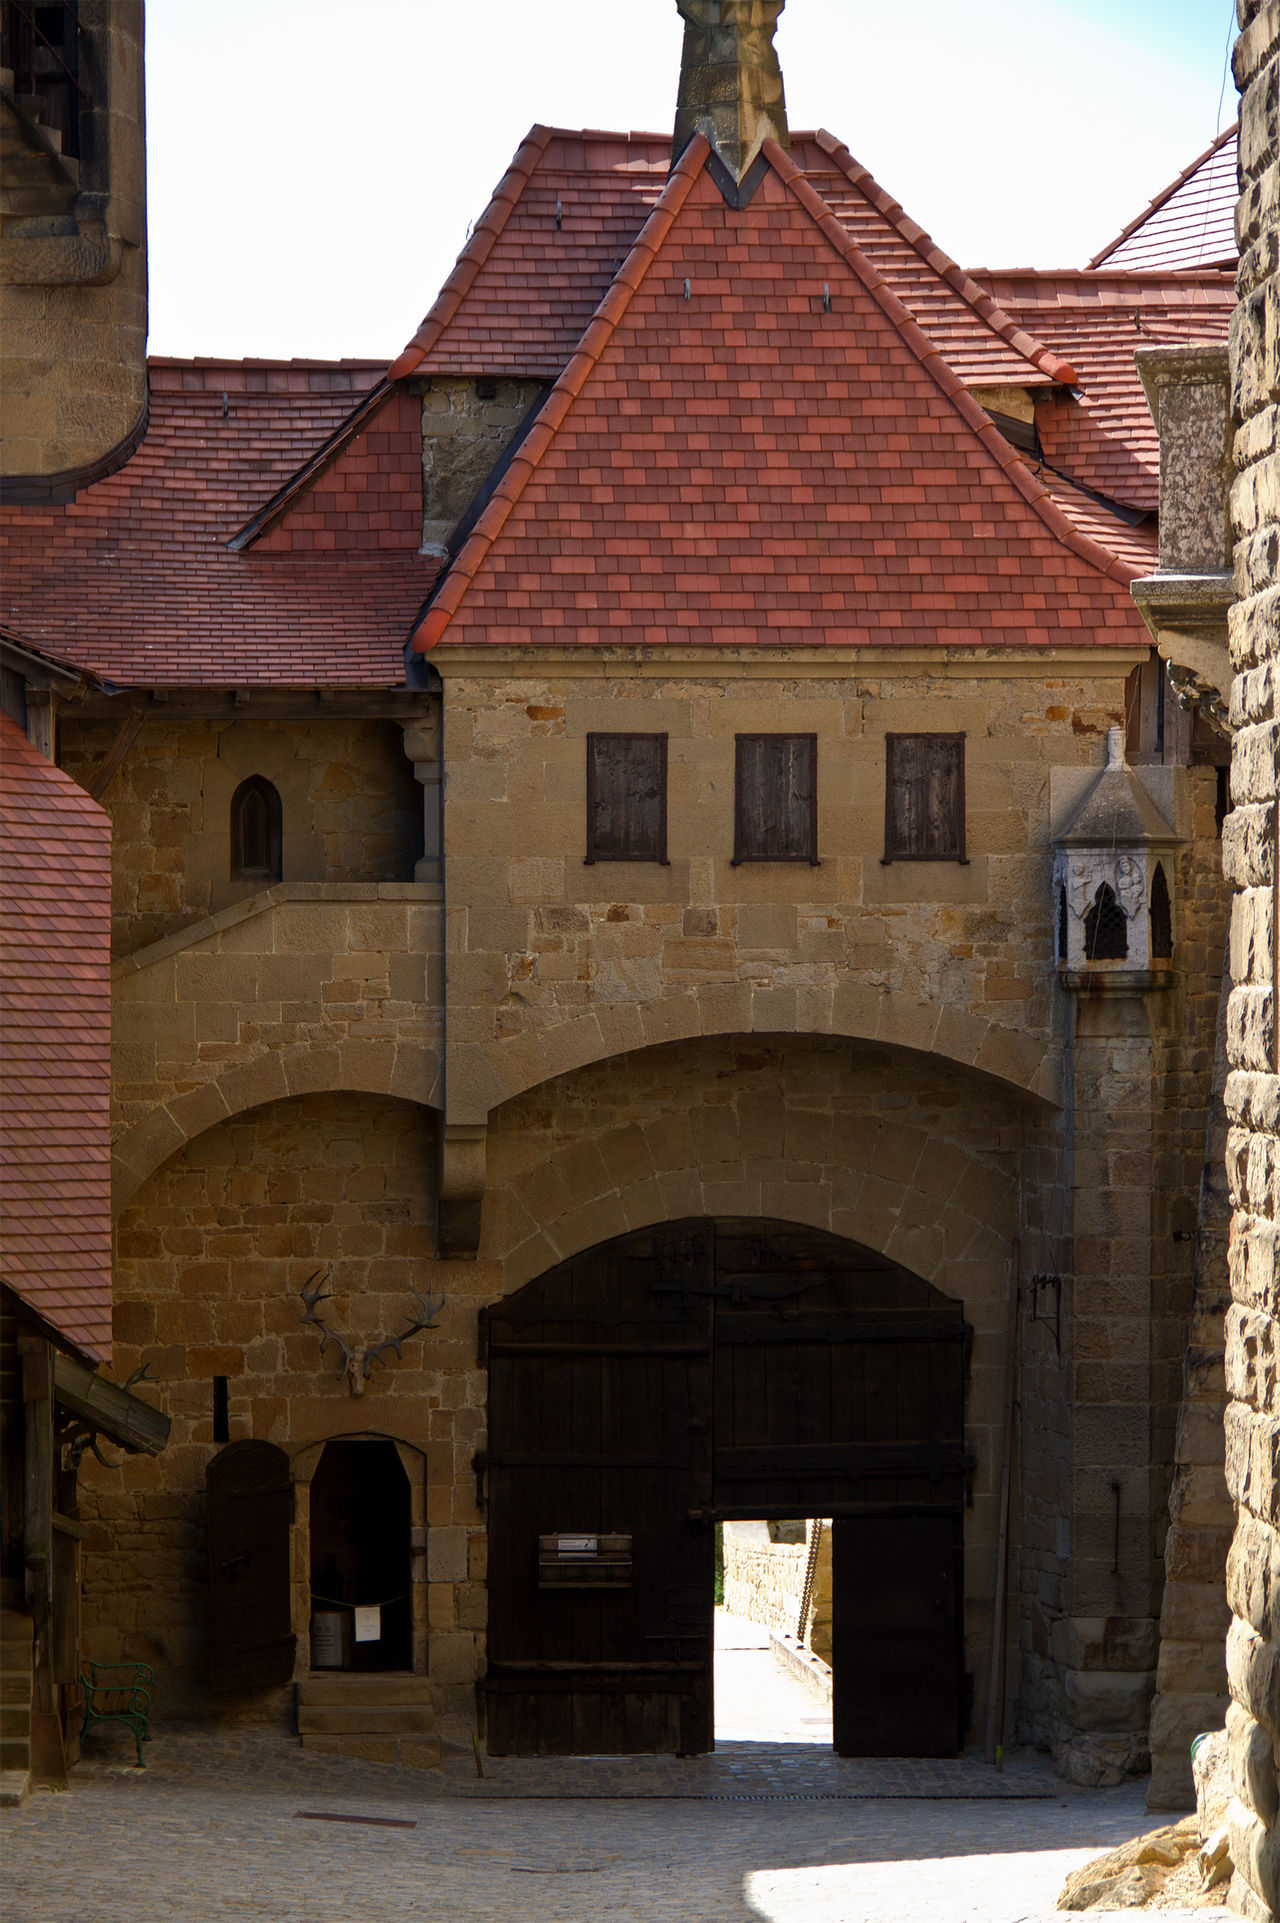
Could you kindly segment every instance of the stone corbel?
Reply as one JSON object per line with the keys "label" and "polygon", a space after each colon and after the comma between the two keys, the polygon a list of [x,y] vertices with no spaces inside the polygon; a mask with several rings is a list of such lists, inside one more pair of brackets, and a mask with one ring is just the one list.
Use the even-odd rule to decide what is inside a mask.
{"label": "stone corbel", "polygon": [[437,1255],[441,1257],[474,1257],[479,1248],[487,1153],[487,1123],[463,1124],[445,1122],[441,1126],[437,1218]]}
{"label": "stone corbel", "polygon": [[415,865],[415,881],[439,882],[443,875],[442,844],[442,770],[440,702],[438,698],[431,702],[428,713],[421,719],[415,720],[404,727],[404,749],[413,764],[414,774],[423,789],[423,855]]}

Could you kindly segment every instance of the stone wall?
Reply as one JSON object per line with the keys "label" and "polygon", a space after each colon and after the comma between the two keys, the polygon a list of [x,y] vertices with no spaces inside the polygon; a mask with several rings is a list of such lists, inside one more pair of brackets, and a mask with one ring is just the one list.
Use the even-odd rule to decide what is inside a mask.
{"label": "stone wall", "polygon": [[[1047,861],[1049,768],[1097,769],[1135,657],[1119,647],[1111,658],[972,661],[861,665],[805,656],[751,671],[713,659],[634,663],[541,660],[537,676],[524,664],[445,661],[445,729],[450,1123],[476,1123],[499,1101],[586,1059],[688,1033],[774,1029],[876,1034],[972,1062],[1053,1097],[1055,1016],[1052,913]],[[818,865],[733,862],[734,734],[777,727],[818,735]],[[636,729],[669,733],[669,862],[585,866],[585,734]],[[967,862],[883,862],[886,731],[966,731]]]}
{"label": "stone wall", "polygon": [[491,382],[436,375],[424,384],[421,413],[423,506],[422,551],[444,555],[456,527],[486,482],[529,409],[545,394],[547,384],[532,380],[495,380]]}
{"label": "stone wall", "polygon": [[1228,1716],[1234,1799],[1228,1812],[1234,1873],[1229,1900],[1238,1913],[1261,1921],[1280,1907],[1280,1304],[1276,1167],[1280,1154],[1280,1014],[1276,1006],[1274,909],[1280,900],[1276,690],[1280,647],[1280,452],[1276,442],[1280,391],[1280,216],[1277,89],[1280,85],[1280,25],[1274,5],[1238,0],[1239,34],[1233,68],[1242,95],[1240,157],[1243,191],[1237,214],[1240,300],[1231,334],[1232,407],[1237,424],[1232,509],[1236,601],[1229,619],[1234,666],[1232,796],[1224,850],[1228,875],[1236,885],[1231,954],[1234,989],[1229,1007],[1228,1166],[1233,1206],[1226,1348],[1226,1469],[1236,1512],[1235,1536],[1228,1560],[1227,1593],[1232,1615],[1226,1654],[1232,1704]]}
{"label": "stone wall", "polygon": [[398,1095],[422,1104],[437,1103],[440,1036],[440,914],[438,885],[429,883],[337,884],[282,883],[116,962],[113,972],[113,1183],[117,1208],[142,1180],[187,1141],[223,1118],[288,1095],[343,1089]]}
{"label": "stone wall", "polygon": [[[337,719],[308,722],[159,722],[148,718],[102,798],[113,830],[113,951],[129,954],[260,890],[262,883],[231,880],[230,805],[235,789],[250,775],[264,776],[279,790],[282,803],[282,879],[288,882],[411,881],[422,850],[423,802],[399,725],[390,722]],[[118,732],[118,722],[64,716],[60,725],[59,764],[87,787]]]}
{"label": "stone wall", "polygon": [[[309,1670],[305,1490],[319,1458],[316,1444],[330,1437],[387,1436],[417,1452],[427,1555],[417,1558],[420,1663],[430,1621],[430,1669],[441,1728],[474,1720],[470,1688],[459,1711],[449,1686],[476,1673],[475,1633],[484,1622],[484,1556],[469,1458],[483,1427],[484,1378],[475,1372],[476,1265],[440,1265],[432,1261],[435,1134],[431,1114],[409,1103],[352,1094],[325,1094],[278,1102],[209,1130],[150,1178],[118,1220],[114,1368],[121,1380],[145,1360],[148,1390],[172,1418],[170,1445],[159,1459],[126,1458],[117,1470],[85,1458],[81,1514],[90,1527],[85,1566],[87,1640],[96,1657],[147,1660],[161,1671],[165,1716],[222,1714],[254,1721],[284,1717],[291,1689],[212,1699],[205,1688],[206,1596],[203,1483],[213,1453],[213,1377],[229,1378],[230,1440],[253,1436],[283,1446],[294,1462],[300,1497],[295,1525],[295,1618],[300,1676]],[[361,1399],[351,1397],[335,1349],[321,1356],[320,1334],[303,1323],[299,1289],[320,1268],[334,1297],[322,1310],[328,1324],[364,1346],[404,1329],[413,1318],[412,1289],[445,1293],[437,1328],[407,1341],[403,1360],[376,1366]]]}
{"label": "stone wall", "polygon": [[769,1540],[767,1523],[728,1522],[724,1526],[724,1608],[731,1614],[796,1637],[815,1526],[821,1528],[802,1645],[830,1664],[832,1649],[832,1608],[833,1604],[831,1522],[809,1519],[804,1525],[804,1540],[796,1543]]}
{"label": "stone wall", "polygon": [[729,1522],[724,1525],[724,1607],[731,1615],[796,1636],[808,1553],[805,1544],[774,1542],[768,1539],[767,1524]]}

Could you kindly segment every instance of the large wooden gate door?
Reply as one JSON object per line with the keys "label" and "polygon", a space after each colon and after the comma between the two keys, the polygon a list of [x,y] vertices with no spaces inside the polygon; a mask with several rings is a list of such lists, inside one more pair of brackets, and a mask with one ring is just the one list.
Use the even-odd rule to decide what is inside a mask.
{"label": "large wooden gate door", "polygon": [[604,1246],[553,1271],[486,1314],[490,1372],[489,1748],[496,1754],[698,1751],[711,1747],[712,1518],[834,1517],[835,1743],[842,1754],[948,1755],[960,1746],[962,1654],[958,1557],[968,1469],[963,1437],[966,1326],[960,1305],[897,1265],[842,1239],[774,1222],[724,1221],[676,1223]]}
{"label": "large wooden gate door", "polygon": [[972,1462],[963,1449],[966,1326],[961,1305],[908,1271],[851,1242],[781,1224],[721,1224],[716,1239],[714,1503],[717,1516],[748,1519],[790,1516],[833,1517],[833,1715],[835,1748],[844,1755],[950,1755],[960,1747],[963,1661],[960,1554],[966,1485]]}
{"label": "large wooden gate door", "polygon": [[705,1278],[711,1225],[694,1223],[635,1236],[572,1260],[486,1312],[490,1378],[490,1452],[482,1460],[488,1483],[490,1544],[489,1595],[488,1747],[493,1754],[697,1753],[711,1744],[711,1612],[713,1541],[709,1504],[710,1298],[687,1285]]}

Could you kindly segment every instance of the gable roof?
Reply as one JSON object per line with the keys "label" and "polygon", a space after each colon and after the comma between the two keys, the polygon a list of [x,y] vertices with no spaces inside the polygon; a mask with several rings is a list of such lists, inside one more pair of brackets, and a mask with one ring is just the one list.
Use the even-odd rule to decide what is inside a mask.
{"label": "gable roof", "polygon": [[76,1348],[100,1361],[111,1353],[110,1064],[110,826],[108,816],[79,786],[39,754],[8,716],[0,713],[0,880],[5,904],[0,926],[0,1038],[4,1044],[0,1111],[0,1274],[15,1294]]}
{"label": "gable roof", "polygon": [[[670,169],[670,136],[608,133],[534,127],[523,142],[423,323],[389,371],[392,380],[412,375],[502,375],[553,380],[560,374],[665,187]],[[940,249],[831,134],[821,131],[792,135],[791,157],[965,380],[977,383],[1072,381],[1073,370],[1022,328]]]}
{"label": "gable roof", "polygon": [[[420,423],[417,406],[405,392],[394,392],[366,416],[362,407],[382,372],[371,363],[159,362],[152,362],[150,425],[140,449],[124,467],[62,506],[0,506],[0,617],[41,648],[121,683],[139,685],[402,687],[404,638],[439,564],[418,554],[421,531]],[[240,530],[298,476],[300,468],[314,485],[300,488],[293,521],[277,517],[254,547],[240,554],[228,546]],[[336,437],[342,443],[327,459],[324,446]]]}
{"label": "gable roof", "polygon": [[1165,272],[1209,266],[1234,270],[1238,252],[1233,223],[1238,195],[1238,123],[1221,132],[1191,164],[1089,262],[1089,266]]}
{"label": "gable roof", "polygon": [[[1072,639],[1131,644],[1136,620],[1125,586],[1137,571],[1079,532],[1009,446],[789,156],[766,141],[766,179],[728,232],[721,197],[704,172],[710,146],[699,135],[684,152],[637,242],[421,622],[415,646],[434,647],[466,604],[458,639],[639,644],[670,635],[736,644],[896,641],[991,645]],[[1031,564],[1037,576],[1034,592],[1013,580]]]}

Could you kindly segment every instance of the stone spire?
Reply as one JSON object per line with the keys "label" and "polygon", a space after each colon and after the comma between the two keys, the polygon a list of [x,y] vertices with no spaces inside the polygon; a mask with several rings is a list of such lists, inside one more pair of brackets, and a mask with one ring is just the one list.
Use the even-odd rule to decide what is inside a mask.
{"label": "stone spire", "polygon": [[697,131],[704,133],[735,184],[739,187],[767,137],[789,149],[783,82],[773,38],[785,0],[676,0],[685,28],[673,147],[673,163]]}

